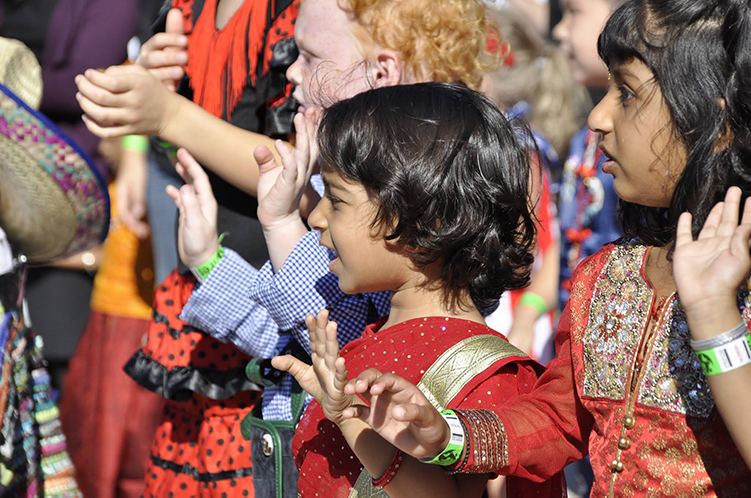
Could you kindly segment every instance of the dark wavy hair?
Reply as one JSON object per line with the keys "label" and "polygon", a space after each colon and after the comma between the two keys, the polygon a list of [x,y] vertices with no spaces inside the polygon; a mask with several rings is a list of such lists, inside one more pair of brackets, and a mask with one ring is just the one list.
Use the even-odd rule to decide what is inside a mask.
{"label": "dark wavy hair", "polygon": [[439,262],[440,277],[449,307],[463,306],[467,291],[479,309],[491,305],[507,290],[528,284],[535,240],[535,220],[532,212],[529,144],[533,144],[529,131],[521,124],[511,122],[485,97],[461,85],[436,82],[375,89],[338,103],[326,110],[318,132],[322,171],[334,171],[348,180],[362,185],[377,207],[373,228],[386,228],[385,238],[399,244],[418,268]]}
{"label": "dark wavy hair", "polygon": [[711,208],[721,200],[729,187],[735,185],[742,189],[744,200],[751,192],[751,42],[751,7],[746,0],[630,0],[613,13],[599,38],[598,47],[600,56],[609,68],[636,59],[642,61],[654,74],[672,118],[672,133],[687,149],[687,164],[677,182],[669,208],[652,208],[621,201],[619,215],[626,236],[637,237],[648,244],[661,246],[674,242],[677,219],[682,212],[689,211],[693,214],[693,233],[697,236]]}

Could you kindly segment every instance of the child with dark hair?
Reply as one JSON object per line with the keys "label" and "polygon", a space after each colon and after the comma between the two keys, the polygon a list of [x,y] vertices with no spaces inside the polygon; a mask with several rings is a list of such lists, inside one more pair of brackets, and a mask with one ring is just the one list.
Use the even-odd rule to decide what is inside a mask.
{"label": "child with dark hair", "polygon": [[[520,141],[529,140],[529,131],[508,121],[492,102],[462,85],[426,83],[367,91],[326,110],[317,134],[325,196],[309,217],[309,224],[321,233],[321,244],[337,252],[329,267],[338,276],[340,289],[349,294],[382,291],[391,292],[391,314],[368,326],[361,337],[347,344],[340,353],[353,375],[373,366],[396,372],[422,384],[440,408],[472,408],[503,404],[532,387],[539,365],[486,325],[477,307],[495,303],[504,291],[524,286],[528,282],[535,240],[529,151]],[[399,466],[413,467],[434,496],[454,492],[481,494],[488,475],[455,478],[390,450],[390,446],[359,420],[345,420],[342,412],[360,400],[341,392],[348,375],[339,356],[335,322],[328,322],[328,311],[307,318],[312,354],[312,367],[289,355],[273,359],[274,367],[291,372],[301,386],[318,400],[309,406],[297,428],[292,447],[300,473],[299,490],[303,495],[347,496],[352,488],[359,493],[385,486],[390,495],[405,493],[414,483],[395,474]],[[512,492],[548,492],[564,489],[561,476],[539,485],[518,479],[508,483]]]}
{"label": "child with dark hair", "polygon": [[[494,472],[542,480],[589,452],[595,476],[593,496],[624,496],[653,494],[707,496],[746,496],[751,486],[751,435],[747,425],[751,404],[750,297],[747,280],[751,267],[749,240],[751,233],[750,117],[751,95],[745,82],[751,77],[751,6],[743,0],[631,0],[614,12],[599,39],[599,53],[612,74],[607,95],[589,116],[589,127],[603,135],[601,147],[609,159],[602,168],[612,176],[620,201],[620,218],[627,237],[606,246],[579,266],[572,279],[572,295],[557,332],[557,355],[531,392],[500,408],[459,411],[467,437],[462,458],[449,468],[461,472]],[[343,414],[387,423],[370,423],[383,437],[417,457],[433,458],[446,446],[451,430],[423,394],[406,379],[369,370],[345,388],[345,393],[363,393],[376,410],[353,409]],[[743,217],[739,226],[739,210],[745,198]]]}

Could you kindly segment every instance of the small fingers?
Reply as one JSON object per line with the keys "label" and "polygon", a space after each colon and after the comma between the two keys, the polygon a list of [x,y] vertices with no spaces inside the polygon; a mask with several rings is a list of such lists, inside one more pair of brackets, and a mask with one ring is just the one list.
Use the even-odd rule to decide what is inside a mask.
{"label": "small fingers", "polygon": [[145,42],[141,50],[144,53],[149,54],[155,51],[160,51],[166,48],[170,48],[183,49],[187,47],[187,38],[181,32],[175,33],[162,32],[154,35]]}
{"label": "small fingers", "polygon": [[306,110],[305,116],[307,135],[307,142],[309,146],[308,156],[309,162],[308,162],[307,181],[316,169],[317,163],[318,163],[319,151],[317,141],[318,122],[320,117],[320,110],[315,108],[310,108]]}
{"label": "small fingers", "polygon": [[[167,14],[165,24],[165,33],[170,34],[182,35],[184,32],[184,24],[183,15],[181,10],[177,8],[171,8]],[[187,45],[187,38],[185,42]]]}
{"label": "small fingers", "polygon": [[345,419],[352,419],[356,418],[361,420],[367,423],[369,419],[370,414],[370,410],[369,406],[356,404],[344,409],[341,416]]}
{"label": "small fingers", "polygon": [[[336,363],[340,357],[339,356],[339,345],[337,339],[337,326],[336,322],[330,321],[327,324],[324,330],[325,338],[325,354],[326,362],[330,370],[332,371],[336,370]],[[346,376],[345,381],[346,383]]]}
{"label": "small fingers", "polygon": [[120,137],[137,133],[134,125],[110,126],[102,126],[88,116],[84,114],[81,119],[91,133],[100,138],[109,138]]}
{"label": "small fingers", "polygon": [[730,245],[729,249],[732,255],[746,260],[749,258],[749,240],[751,236],[751,224],[743,224],[738,226],[731,239]]}
{"label": "small fingers", "polygon": [[412,403],[406,403],[392,407],[392,416],[395,420],[403,422],[411,422],[421,427],[426,427],[433,418],[428,408]]}
{"label": "small fingers", "polygon": [[718,236],[727,237],[732,235],[738,225],[739,212],[741,197],[742,194],[740,188],[734,186],[729,188],[725,197],[725,204],[716,234]]}
{"label": "small fingers", "polygon": [[724,207],[724,202],[718,202],[710,212],[699,235],[698,239],[700,240],[713,237],[716,235],[718,226],[721,218]]}
{"label": "small fingers", "polygon": [[348,371],[347,371],[345,359],[341,357],[337,357],[335,364],[335,368],[334,385],[337,390],[343,391],[348,379]]}
{"label": "small fingers", "polygon": [[124,93],[133,89],[137,81],[135,76],[139,73],[133,69],[137,68],[146,75],[145,70],[139,66],[111,66],[104,72],[92,69],[87,69],[84,74],[85,78],[89,80],[92,84],[114,93]]}
{"label": "small fingers", "polygon": [[183,68],[179,66],[172,66],[168,67],[154,68],[149,70],[150,74],[151,74],[156,78],[164,82],[174,85],[174,81],[180,80],[184,77],[185,73]]}
{"label": "small fingers", "polygon": [[309,161],[310,146],[309,141],[309,134],[305,116],[301,113],[297,113],[295,116],[294,121],[296,133],[296,143],[295,154],[297,162],[298,173],[304,175]]}
{"label": "small fingers", "polygon": [[306,326],[308,330],[310,346],[311,351],[311,355],[317,355],[316,346],[316,317],[312,314],[308,314],[305,320]]}
{"label": "small fingers", "polygon": [[275,157],[271,151],[268,147],[264,145],[260,145],[254,149],[253,154],[254,158],[258,164],[260,173],[263,174],[274,169],[278,166]]}
{"label": "small fingers", "polygon": [[320,358],[324,359],[326,354],[326,326],[328,323],[328,311],[324,309],[320,310],[316,318],[315,334],[316,338],[316,354],[318,354]]}
{"label": "small fingers", "polygon": [[192,185],[186,184],[179,189],[181,203],[183,208],[183,212],[185,216],[185,220],[187,227],[192,227],[197,222],[202,221],[204,217],[199,205],[194,189]]}
{"label": "small fingers", "polygon": [[208,176],[204,170],[186,149],[180,148],[177,152],[177,157],[181,165],[184,167],[187,174],[192,179],[192,183],[195,189],[199,202],[204,206],[212,203],[216,203]]}
{"label": "small fingers", "polygon": [[370,399],[370,388],[377,379],[382,375],[380,371],[374,368],[370,368],[360,373],[355,379],[348,382],[344,389],[344,393],[351,395],[359,394],[363,395],[366,399]]}
{"label": "small fingers", "polygon": [[279,356],[272,358],[271,362],[273,367],[281,371],[287,371],[299,382],[302,378],[310,366],[291,355],[285,355],[283,356]]}
{"label": "small fingers", "polygon": [[751,234],[751,196],[745,200],[743,215],[741,221],[741,223],[735,231],[731,240],[730,247],[731,254],[744,260],[746,260],[749,256],[749,250]]}
{"label": "small fingers", "polygon": [[75,82],[78,88],[79,93],[88,99],[92,102],[105,107],[122,107],[123,103],[122,95],[114,93],[93,83],[89,79],[81,75],[75,76]]}
{"label": "small fingers", "polygon": [[676,247],[680,247],[686,244],[693,242],[692,223],[692,216],[690,212],[685,212],[680,215],[677,226],[676,233]]}
{"label": "small fingers", "polygon": [[744,204],[744,208],[742,218],[741,220],[741,224],[751,224],[751,197],[750,197],[748,198],[747,198]]}
{"label": "small fingers", "polygon": [[[188,63],[188,55],[183,46],[169,45],[175,49],[160,49],[152,51],[146,54],[145,59],[141,65],[152,70],[158,68],[180,67]],[[175,40],[178,37],[174,35],[166,35]]]}
{"label": "small fingers", "polygon": [[275,144],[277,150],[282,160],[283,170],[282,168],[281,176],[288,185],[295,185],[299,173],[297,163],[297,157],[298,153],[296,148],[294,154],[285,143],[278,139]]}
{"label": "small fingers", "polygon": [[107,107],[96,103],[79,93],[75,95],[81,109],[88,118],[103,127],[116,126],[121,126],[126,124],[130,124],[127,119],[127,112],[123,109],[115,107]]}

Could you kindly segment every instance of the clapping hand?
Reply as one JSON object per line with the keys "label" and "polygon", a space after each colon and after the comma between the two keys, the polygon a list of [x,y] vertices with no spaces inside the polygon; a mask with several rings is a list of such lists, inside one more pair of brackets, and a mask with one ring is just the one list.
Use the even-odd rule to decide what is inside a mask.
{"label": "clapping hand", "polygon": [[294,119],[296,133],[295,150],[291,151],[285,143],[279,140],[274,144],[282,161],[280,166],[271,152],[266,146],[259,146],[254,152],[254,156],[259,166],[260,175],[257,190],[259,204],[258,218],[265,230],[273,230],[291,222],[300,221],[300,203],[318,159],[318,152],[316,137],[318,111],[312,108],[303,113],[298,113]]}
{"label": "clapping hand", "polygon": [[287,371],[295,378],[302,388],[316,399],[322,407],[326,417],[334,423],[339,424],[345,420],[343,412],[355,403],[355,397],[344,393],[344,387],[347,382],[347,373],[345,361],[339,354],[339,345],[337,339],[337,326],[335,322],[328,322],[328,310],[321,310],[317,316],[307,315],[306,322],[310,336],[311,358],[311,366],[290,355],[279,356],[272,359],[272,365],[279,370]]}
{"label": "clapping hand", "polygon": [[728,190],[724,201],[717,204],[709,214],[697,239],[693,238],[691,227],[692,218],[690,213],[683,213],[678,222],[673,263],[673,271],[680,301],[687,313],[690,322],[701,323],[716,323],[726,316],[737,316],[736,296],[739,288],[748,277],[751,266],[751,258],[749,254],[749,238],[751,234],[751,201],[746,201],[741,222],[738,224],[741,196],[741,190],[735,186]]}
{"label": "clapping hand", "polygon": [[165,33],[157,33],[142,45],[136,63],[146,69],[166,86],[170,91],[175,91],[177,84],[185,75],[183,67],[188,62],[187,45],[187,38],[184,34],[184,23],[182,13],[179,9],[171,9],[168,13],[166,19]]}
{"label": "clapping hand", "polygon": [[177,155],[178,161],[175,166],[177,171],[186,183],[179,190],[171,185],[167,187],[167,193],[175,203],[179,211],[178,248],[179,256],[185,265],[192,268],[197,267],[207,262],[215,254],[219,247],[217,229],[217,202],[214,196],[208,177],[201,167],[185,149],[179,149]]}
{"label": "clapping hand", "polygon": [[382,373],[372,368],[363,372],[356,378],[347,383],[344,392],[349,395],[360,394],[371,406],[354,405],[344,410],[343,415],[345,419],[357,418],[365,422],[385,440],[415,458],[431,458],[441,453],[448,443],[450,436],[450,430],[441,415],[415,385],[400,376],[390,373]]}

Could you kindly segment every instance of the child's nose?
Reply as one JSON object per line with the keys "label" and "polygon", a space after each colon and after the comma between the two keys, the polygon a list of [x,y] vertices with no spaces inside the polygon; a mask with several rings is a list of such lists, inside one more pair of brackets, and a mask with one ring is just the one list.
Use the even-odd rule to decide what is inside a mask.
{"label": "child's nose", "polygon": [[298,57],[293,64],[289,66],[285,74],[287,80],[296,85],[301,84],[301,73],[300,66],[299,62],[302,55],[298,55]]}
{"label": "child's nose", "polygon": [[326,214],[329,208],[326,205],[330,205],[330,201],[325,197],[323,197],[316,206],[314,210],[310,214],[308,218],[308,223],[311,228],[321,232],[327,229],[328,227],[326,219]]}
{"label": "child's nose", "polygon": [[604,135],[612,131],[612,119],[611,114],[613,103],[610,97],[611,91],[609,91],[607,95],[598,103],[590,113],[587,122],[588,127],[593,131],[601,133]]}

